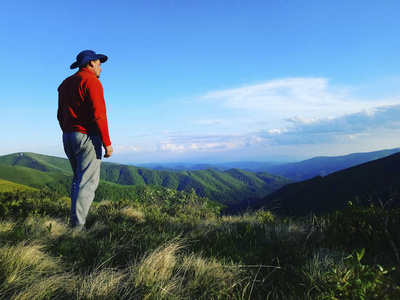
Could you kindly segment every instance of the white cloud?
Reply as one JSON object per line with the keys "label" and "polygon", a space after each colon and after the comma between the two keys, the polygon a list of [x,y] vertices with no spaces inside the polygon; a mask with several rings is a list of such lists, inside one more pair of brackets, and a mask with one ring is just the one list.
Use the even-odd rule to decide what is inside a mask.
{"label": "white cloud", "polygon": [[272,129],[267,131],[269,132],[267,133],[272,134],[282,134],[288,131],[287,129]]}
{"label": "white cloud", "polygon": [[304,125],[316,123],[318,119],[316,118],[308,118],[301,116],[296,116],[289,118],[286,120],[292,123],[303,124],[305,124]]}
{"label": "white cloud", "polygon": [[185,148],[183,144],[166,143],[162,143],[160,151],[177,152],[184,152],[185,150]]}
{"label": "white cloud", "polygon": [[[227,150],[238,149],[248,145],[253,137],[248,137],[243,135],[235,134],[222,134],[218,135],[214,134],[197,135],[195,134],[191,135],[187,134],[178,134],[174,133],[176,134],[170,136],[167,140],[160,142],[161,146],[158,148],[162,151],[179,152],[183,153],[184,152],[196,151],[197,152],[218,152]],[[257,137],[254,138],[258,139]]]}
{"label": "white cloud", "polygon": [[191,150],[198,151],[215,151],[222,150],[233,149],[237,148],[237,145],[234,143],[192,143],[187,147]]}
{"label": "white cloud", "polygon": [[123,153],[138,152],[142,152],[145,150],[142,147],[138,146],[133,146],[117,145],[118,146],[114,146],[114,151],[117,153]]}

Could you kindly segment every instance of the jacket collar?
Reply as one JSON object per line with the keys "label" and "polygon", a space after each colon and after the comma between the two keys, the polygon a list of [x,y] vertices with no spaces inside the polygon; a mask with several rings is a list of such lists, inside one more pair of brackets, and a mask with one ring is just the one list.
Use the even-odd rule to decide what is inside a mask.
{"label": "jacket collar", "polygon": [[87,68],[80,68],[77,73],[83,73],[87,74],[92,75],[97,78],[95,74],[93,73],[95,72],[93,72]]}

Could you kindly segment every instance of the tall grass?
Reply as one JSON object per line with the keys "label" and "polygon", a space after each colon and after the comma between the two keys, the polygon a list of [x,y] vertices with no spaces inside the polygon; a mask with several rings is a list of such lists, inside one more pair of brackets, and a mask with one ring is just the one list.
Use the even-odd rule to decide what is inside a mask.
{"label": "tall grass", "polygon": [[75,287],[78,299],[119,299],[124,296],[124,290],[126,285],[126,281],[127,275],[125,270],[112,269],[108,268],[99,268],[89,273],[80,275],[76,281]]}
{"label": "tall grass", "polygon": [[44,292],[51,290],[55,291],[58,289],[57,280],[49,280],[60,277],[58,275],[62,269],[56,259],[45,252],[43,245],[36,244],[35,242],[24,242],[14,245],[5,245],[0,248],[0,276],[1,280],[0,291],[2,295],[7,296],[15,295],[15,298],[24,299],[24,292],[18,292],[21,290],[29,291],[29,298],[38,299],[42,297]]}
{"label": "tall grass", "polygon": [[172,195],[168,195],[169,203],[161,204],[162,194],[156,200],[136,202],[123,200],[116,202],[105,201],[94,205],[90,211],[87,231],[77,231],[68,227],[68,210],[64,200],[46,192],[17,192],[14,201],[12,194],[0,194],[3,211],[0,216],[0,299],[396,299],[400,297],[400,283],[398,262],[400,209],[389,211],[376,207],[362,208],[353,206],[342,212],[324,216],[313,216],[297,219],[274,215],[267,211],[248,212],[238,216],[219,216],[212,208],[198,211],[199,203],[192,194],[189,202],[172,202]]}

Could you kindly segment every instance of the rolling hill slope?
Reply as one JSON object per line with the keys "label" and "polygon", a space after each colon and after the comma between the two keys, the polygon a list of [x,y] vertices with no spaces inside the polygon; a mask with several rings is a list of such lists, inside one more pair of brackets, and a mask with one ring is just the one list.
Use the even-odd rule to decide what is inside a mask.
{"label": "rolling hill slope", "polygon": [[40,185],[53,181],[64,180],[72,176],[63,172],[62,173],[52,172],[48,172],[42,171],[28,167],[18,166],[6,166],[2,165],[4,166],[0,166],[0,178],[9,181],[25,185]]}
{"label": "rolling hill slope", "polygon": [[71,171],[70,165],[67,159],[56,157],[32,153],[26,152],[28,153],[18,153],[0,156],[0,166],[18,166],[25,167],[38,170],[38,171],[47,172],[60,173],[70,175],[72,174],[72,169]]}
{"label": "rolling hill slope", "polygon": [[324,177],[318,176],[308,180],[289,184],[258,201],[253,201],[250,206],[256,209],[264,206],[282,213],[292,215],[302,215],[312,212],[320,213],[343,209],[347,205],[348,201],[365,203],[367,206],[370,201],[391,205],[396,205],[400,203],[400,152],[390,156],[362,164],[343,170],[336,172]]}
{"label": "rolling hill slope", "polygon": [[24,185],[0,179],[0,192],[9,192],[17,190],[35,190],[37,189]]}

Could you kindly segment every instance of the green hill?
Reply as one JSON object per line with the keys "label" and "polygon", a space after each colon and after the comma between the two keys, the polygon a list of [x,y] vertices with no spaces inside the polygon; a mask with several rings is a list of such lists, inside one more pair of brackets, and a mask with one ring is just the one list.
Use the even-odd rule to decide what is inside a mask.
{"label": "green hill", "polygon": [[34,188],[12,182],[1,179],[0,180],[0,192],[9,192],[17,190],[37,190]]}
{"label": "green hill", "polygon": [[33,169],[29,167],[17,166],[0,166],[0,178],[6,180],[16,183],[27,185],[39,185],[54,181],[65,179],[70,177],[70,175],[63,173],[59,173],[40,171],[36,169]]}
{"label": "green hill", "polygon": [[72,171],[68,160],[63,158],[56,157],[43,155],[32,153],[24,153],[19,153],[11,154],[3,156],[0,156],[0,166],[19,166],[34,169],[45,172],[61,173],[71,175]]}

